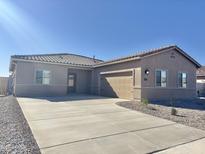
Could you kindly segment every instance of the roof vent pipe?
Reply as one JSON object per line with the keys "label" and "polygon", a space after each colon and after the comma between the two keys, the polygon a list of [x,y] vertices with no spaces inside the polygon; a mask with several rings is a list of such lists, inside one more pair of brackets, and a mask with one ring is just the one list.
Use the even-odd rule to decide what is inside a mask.
{"label": "roof vent pipe", "polygon": [[93,61],[96,62],[95,55],[93,55]]}

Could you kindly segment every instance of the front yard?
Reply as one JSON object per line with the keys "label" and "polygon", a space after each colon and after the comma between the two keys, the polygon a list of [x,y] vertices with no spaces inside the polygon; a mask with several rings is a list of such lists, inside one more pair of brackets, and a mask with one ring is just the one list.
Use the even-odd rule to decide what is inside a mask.
{"label": "front yard", "polygon": [[[205,100],[201,99],[197,99],[199,100],[191,101],[175,101],[174,103],[166,102],[153,102],[146,105],[146,104],[138,102],[132,101],[121,102],[117,103],[119,105],[130,109],[135,110],[148,114],[155,116],[173,121],[179,123],[192,127],[198,128],[204,130],[205,130]],[[177,110],[177,114],[175,115],[171,115],[171,109],[174,108]]]}
{"label": "front yard", "polygon": [[[7,97],[0,97],[0,154],[15,153],[25,153],[40,154],[40,149],[42,153],[54,154],[58,153],[87,154],[94,154],[101,153],[105,154],[120,153],[132,154],[139,153],[153,153],[167,149],[178,147],[183,144],[197,142],[195,148],[191,148],[194,154],[199,148],[204,146],[205,131],[189,127],[170,121],[155,117],[156,116],[165,117],[181,121],[189,121],[190,125],[194,124],[204,130],[204,102],[198,102],[194,105],[184,106],[184,110],[178,107],[177,110],[179,111],[177,116],[168,116],[170,113],[170,107],[166,107],[159,104],[142,105],[135,102],[122,102],[118,104],[134,109],[142,111],[146,113],[156,115],[152,116],[136,111],[132,111],[116,105],[116,102],[124,101],[121,99],[108,98],[92,96],[76,96],[67,97],[31,98],[16,98],[11,96]],[[186,153],[182,148],[180,153]],[[188,110],[193,111],[192,113],[187,112]],[[192,110],[186,108],[192,107]],[[183,103],[174,105],[182,105]]]}

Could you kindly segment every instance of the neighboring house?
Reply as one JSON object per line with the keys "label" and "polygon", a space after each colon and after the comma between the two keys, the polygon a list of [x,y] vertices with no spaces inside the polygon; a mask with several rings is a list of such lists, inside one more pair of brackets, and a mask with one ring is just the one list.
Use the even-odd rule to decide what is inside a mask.
{"label": "neighboring house", "polygon": [[8,77],[0,77],[0,95],[7,95],[8,85]]}
{"label": "neighboring house", "polygon": [[37,55],[16,55],[11,57],[10,71],[12,72],[14,82],[13,93],[17,96],[43,96],[66,95],[72,93],[86,93],[112,97],[116,97],[130,99],[135,99],[139,100],[143,98],[152,99],[192,99],[196,97],[196,71],[201,65],[197,62],[181,49],[176,46],[169,46],[141,53],[126,57],[104,62],[100,60],[73,54],[59,54]]}
{"label": "neighboring house", "polygon": [[201,96],[205,97],[205,66],[202,67],[197,70],[197,91],[199,96]]}

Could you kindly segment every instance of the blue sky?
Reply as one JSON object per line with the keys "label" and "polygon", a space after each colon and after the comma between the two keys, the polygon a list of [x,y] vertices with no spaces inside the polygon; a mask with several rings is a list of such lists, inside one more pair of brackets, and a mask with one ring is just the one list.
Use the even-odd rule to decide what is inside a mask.
{"label": "blue sky", "polygon": [[205,64],[205,1],[201,0],[196,1],[192,0],[154,0],[156,1],[147,0],[60,0],[0,0],[0,76],[8,76],[8,68],[11,55],[20,54],[33,54],[66,52],[91,56],[95,55],[97,58],[105,60],[128,55],[133,54],[137,51],[164,46],[171,44],[176,44],[197,60],[200,64]]}

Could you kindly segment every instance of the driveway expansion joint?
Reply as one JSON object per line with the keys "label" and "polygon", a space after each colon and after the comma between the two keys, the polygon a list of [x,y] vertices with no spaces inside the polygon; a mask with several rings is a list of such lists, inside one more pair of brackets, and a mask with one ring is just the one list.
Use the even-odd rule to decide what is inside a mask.
{"label": "driveway expansion joint", "polygon": [[70,142],[59,144],[51,146],[39,148],[42,149],[47,149],[60,146],[71,144],[85,141],[93,140],[103,138],[114,136],[125,134],[131,133],[133,132],[137,132],[151,129],[165,127],[173,125],[175,125],[178,123],[173,123],[169,124],[158,126],[146,128],[142,129],[134,130],[123,132],[111,134],[103,136],[94,137],[80,140],[78,140]]}
{"label": "driveway expansion joint", "polygon": [[158,150],[148,153],[149,154],[158,154],[156,153],[160,152],[173,148],[183,145],[197,141],[204,139],[205,139],[205,136],[202,137],[197,139],[194,139],[190,141],[183,143],[182,143],[175,145],[165,148]]}
{"label": "driveway expansion joint", "polygon": [[[48,120],[57,119],[61,119],[73,117],[80,117],[83,115],[79,115],[75,116],[67,116],[55,118],[51,118],[41,119],[29,120],[32,122],[39,121]],[[116,113],[127,112],[129,111],[118,111],[116,112],[110,112],[96,113],[87,115],[87,116],[96,115],[100,115],[107,114]]]}

